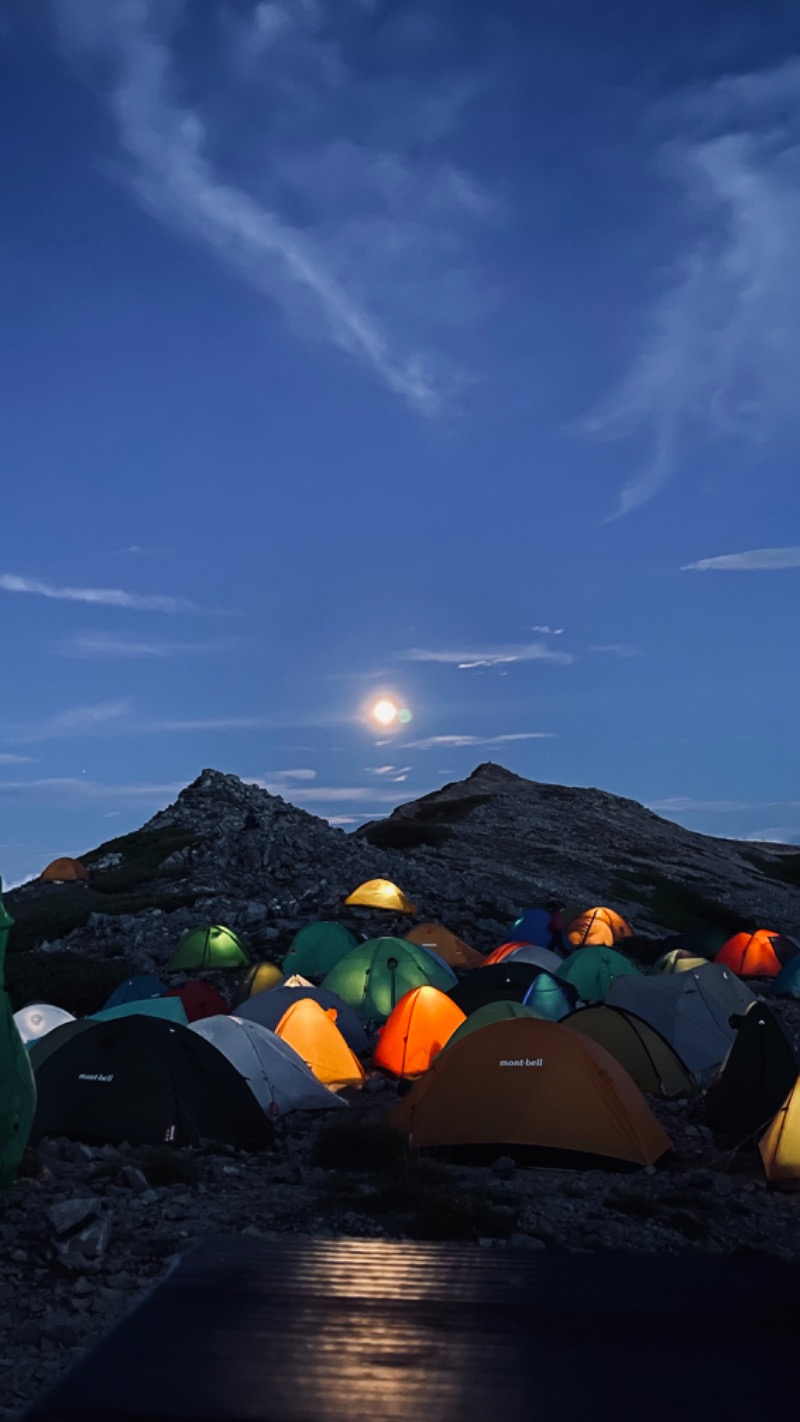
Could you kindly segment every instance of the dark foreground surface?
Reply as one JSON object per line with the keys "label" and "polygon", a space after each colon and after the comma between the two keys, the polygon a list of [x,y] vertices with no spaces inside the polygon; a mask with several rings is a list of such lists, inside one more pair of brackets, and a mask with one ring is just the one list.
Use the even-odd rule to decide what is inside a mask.
{"label": "dark foreground surface", "polygon": [[508,1422],[547,1418],[751,1418],[793,1395],[796,1375],[795,1344],[800,1328],[800,1265],[767,1260],[497,1253],[474,1246],[355,1240],[290,1239],[273,1242],[217,1236],[193,1248],[114,1330],[25,1415],[27,1422],[104,1422],[120,1419],[213,1419],[256,1422],[412,1422],[471,1422],[498,1417]]}

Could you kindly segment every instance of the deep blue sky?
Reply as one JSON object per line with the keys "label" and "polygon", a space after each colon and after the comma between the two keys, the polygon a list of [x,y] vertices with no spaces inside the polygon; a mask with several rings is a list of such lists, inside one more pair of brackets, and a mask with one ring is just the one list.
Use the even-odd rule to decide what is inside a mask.
{"label": "deep blue sky", "polygon": [[[797,624],[800,581],[800,182],[800,15],[794,3],[594,3],[590,0],[425,0],[0,0],[2,126],[3,540],[0,561],[0,650],[5,688],[0,726],[0,868],[8,881],[141,823],[208,764],[262,781],[312,810],[352,825],[492,759],[535,779],[597,786],[637,798],[707,833],[800,841]],[[364,702],[386,690],[414,713],[382,746],[360,716]]]}

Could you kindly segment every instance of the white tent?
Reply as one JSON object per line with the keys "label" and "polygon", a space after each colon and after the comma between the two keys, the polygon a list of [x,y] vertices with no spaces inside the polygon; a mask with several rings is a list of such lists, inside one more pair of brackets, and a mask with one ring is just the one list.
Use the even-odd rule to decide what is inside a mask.
{"label": "white tent", "polygon": [[271,1031],[251,1021],[232,1015],[215,1015],[192,1023],[191,1028],[218,1049],[245,1079],[265,1113],[273,1117],[295,1110],[313,1110],[335,1108],[346,1104],[316,1078],[299,1054]]}
{"label": "white tent", "polygon": [[313,999],[326,1012],[333,1008],[336,1012],[335,1023],[350,1047],[358,1055],[366,1054],[369,1049],[369,1044],[363,1027],[353,1009],[336,994],[321,987],[283,985],[248,999],[236,1008],[237,1014],[243,1019],[254,1022],[274,1032],[284,1015],[296,1002],[305,997]]}
{"label": "white tent", "polygon": [[510,953],[502,961],[506,963],[516,962],[521,963],[526,963],[538,966],[550,973],[557,973],[564,962],[564,958],[546,948],[532,944],[524,944]]}
{"label": "white tent", "polygon": [[741,980],[720,965],[709,964],[691,972],[657,976],[623,975],[613,981],[606,998],[607,1004],[634,1012],[661,1033],[690,1071],[696,1075],[723,1062],[737,1032],[729,1020],[731,1015],[744,1013],[756,998]]}
{"label": "white tent", "polygon": [[54,1029],[64,1024],[75,1020],[72,1014],[54,1005],[42,1003],[34,1003],[26,1006],[14,1014],[14,1021],[23,1043],[31,1042],[41,1038]]}
{"label": "white tent", "polygon": [[291,974],[284,977],[278,982],[274,986],[273,990],[281,987],[288,988],[313,988],[313,983],[308,979],[299,974]]}

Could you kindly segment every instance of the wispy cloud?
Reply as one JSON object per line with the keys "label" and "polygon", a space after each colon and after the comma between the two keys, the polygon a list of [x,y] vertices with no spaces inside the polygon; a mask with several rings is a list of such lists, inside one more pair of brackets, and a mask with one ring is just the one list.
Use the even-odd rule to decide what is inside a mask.
{"label": "wispy cloud", "polygon": [[493,736],[459,735],[440,735],[402,743],[403,747],[408,749],[429,750],[445,748],[451,749],[468,748],[478,746],[492,746],[523,741],[553,738],[554,733],[546,732],[527,732],[523,733],[511,733]]}
{"label": "wispy cloud", "polygon": [[[56,0],[64,43],[73,54],[98,60],[111,72],[111,104],[140,201],[162,221],[200,241],[307,332],[319,333],[367,365],[385,385],[423,413],[437,409],[447,379],[435,357],[418,348],[408,327],[412,311],[420,324],[427,292],[433,306],[446,288],[457,312],[459,229],[484,216],[490,201],[470,176],[419,142],[423,110],[418,93],[403,95],[404,113],[390,144],[381,117],[392,105],[350,58],[359,23],[369,24],[368,8],[358,0],[342,0],[335,15],[317,3],[261,3],[235,21],[235,57],[223,41],[226,22],[230,34],[233,7],[209,2],[203,16],[216,36],[216,69],[207,107],[191,108],[177,101],[182,79],[176,33],[190,8],[179,0],[147,0],[110,6],[106,0]],[[244,185],[235,114],[248,111],[258,100],[262,151],[254,159],[252,184]],[[221,90],[229,95],[228,124],[218,97]],[[227,151],[238,179],[228,180]],[[191,86],[196,95],[202,88],[194,69]]]}
{"label": "wispy cloud", "polygon": [[552,627],[548,625],[535,625],[530,629],[541,634],[557,636],[563,634],[565,630],[563,627]]}
{"label": "wispy cloud", "polygon": [[613,643],[609,644],[604,644],[592,645],[589,649],[592,653],[612,655],[622,658],[633,658],[641,655],[641,651],[633,645],[625,643]]}
{"label": "wispy cloud", "polygon": [[18,765],[25,764],[33,764],[38,763],[35,758],[27,756],[8,753],[0,753],[0,766]]}
{"label": "wispy cloud", "polygon": [[73,636],[62,641],[57,649],[62,657],[78,659],[170,659],[176,657],[213,655],[228,651],[239,644],[239,639],[223,639],[205,642],[191,642],[134,638],[98,633],[86,633]]}
{"label": "wispy cloud", "polygon": [[528,644],[501,646],[463,651],[451,650],[439,650],[414,647],[396,654],[397,659],[416,662],[454,665],[460,669],[471,669],[479,667],[489,667],[524,661],[544,661],[559,664],[570,664],[574,659],[572,654],[553,651],[542,642]]}
{"label": "wispy cloud", "polygon": [[679,813],[684,812],[733,813],[770,808],[781,802],[747,802],[728,799],[710,800],[695,799],[689,796],[674,796],[659,800],[647,802],[647,808],[655,812]]}
{"label": "wispy cloud", "polygon": [[168,596],[130,593],[121,589],[57,586],[38,579],[6,573],[0,575],[0,590],[8,593],[37,596],[48,599],[145,611],[172,613],[196,612],[201,610],[193,603],[185,599]]}
{"label": "wispy cloud", "polygon": [[397,792],[379,790],[374,786],[310,786],[306,788],[288,787],[283,780],[269,780],[259,777],[246,782],[266,790],[270,793],[289,799],[294,803],[303,806],[312,806],[333,803],[382,803],[397,804]]}
{"label": "wispy cloud", "polygon": [[611,399],[586,423],[596,434],[635,440],[647,450],[621,492],[614,518],[644,505],[685,462],[694,442],[734,435],[773,445],[798,431],[796,391],[800,359],[800,268],[795,257],[800,244],[800,60],[793,58],[777,68],[725,78],[684,95],[664,113],[670,127],[659,160],[676,184],[682,228],[693,233],[676,261],[671,281],[657,298],[640,351]]}
{"label": "wispy cloud", "polygon": [[267,772],[264,777],[265,781],[275,781],[279,780],[294,781],[312,781],[316,779],[318,773],[314,770],[309,768],[300,768],[279,771]]}
{"label": "wispy cloud", "polygon": [[681,571],[769,571],[800,568],[800,546],[781,548],[764,548],[703,559],[683,566]]}
{"label": "wispy cloud", "polygon": [[150,801],[166,804],[176,797],[185,786],[181,783],[104,783],[84,777],[48,777],[25,780],[0,780],[0,794],[47,803],[63,802],[78,803],[89,801],[117,800]]}
{"label": "wispy cloud", "polygon": [[40,722],[17,727],[12,738],[19,741],[33,743],[75,736],[94,735],[103,727],[120,722],[129,715],[131,704],[129,699],[118,699],[69,708]]}
{"label": "wispy cloud", "polygon": [[413,768],[409,766],[403,767],[398,767],[391,765],[385,765],[378,767],[367,767],[368,773],[380,777],[387,778],[396,783],[404,782]]}

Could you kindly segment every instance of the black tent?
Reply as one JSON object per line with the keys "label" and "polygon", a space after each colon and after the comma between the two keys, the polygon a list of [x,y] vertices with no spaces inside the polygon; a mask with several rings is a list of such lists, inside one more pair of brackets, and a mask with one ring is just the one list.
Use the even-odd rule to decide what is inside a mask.
{"label": "black tent", "polygon": [[134,1015],[95,1023],[80,1032],[65,1033],[61,1044],[38,1060],[32,1052],[37,1088],[36,1128],[40,1134],[62,1135],[93,1144],[109,1143],[198,1145],[203,1140],[222,1142],[242,1149],[259,1150],[271,1142],[273,1131],[244,1078],[210,1042],[187,1027],[163,1019]]}
{"label": "black tent", "polygon": [[[532,984],[545,970],[535,964],[503,961],[499,963],[474,969],[449,991],[451,998],[467,1016],[489,1003],[497,1001],[510,1001],[523,1002]],[[558,983],[573,1003],[578,997],[570,986]]]}
{"label": "black tent", "polygon": [[797,1080],[799,1067],[794,1049],[781,1024],[769,1009],[760,1002],[754,1002],[738,1024],[737,1036],[717,1079],[707,1091],[705,1107],[706,1123],[718,1134],[736,1137],[743,1141],[765,1127],[778,1111]]}

